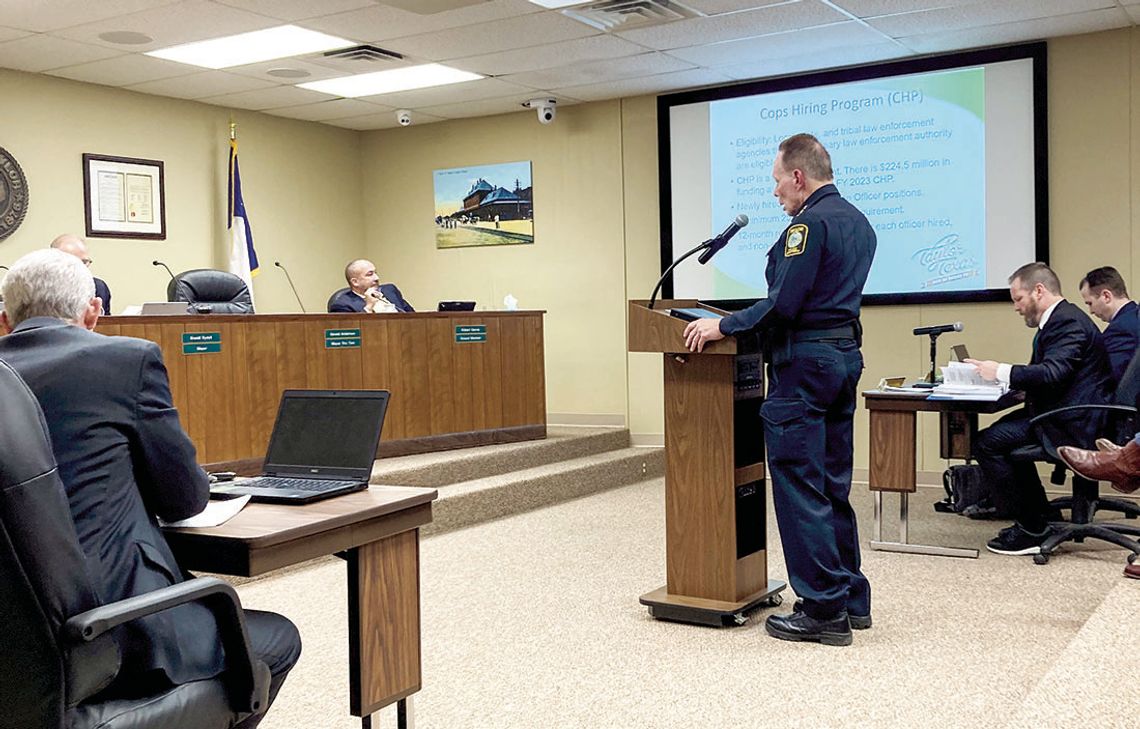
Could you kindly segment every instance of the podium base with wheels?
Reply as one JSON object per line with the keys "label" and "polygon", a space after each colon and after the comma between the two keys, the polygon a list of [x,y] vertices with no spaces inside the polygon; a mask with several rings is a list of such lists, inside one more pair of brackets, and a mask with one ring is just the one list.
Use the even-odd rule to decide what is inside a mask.
{"label": "podium base with wheels", "polygon": [[647,606],[650,616],[656,619],[718,627],[741,625],[747,621],[747,614],[763,606],[774,607],[782,604],[783,598],[780,593],[786,588],[786,582],[768,579],[767,588],[750,595],[742,601],[732,602],[669,594],[665,586],[640,596],[640,603]]}

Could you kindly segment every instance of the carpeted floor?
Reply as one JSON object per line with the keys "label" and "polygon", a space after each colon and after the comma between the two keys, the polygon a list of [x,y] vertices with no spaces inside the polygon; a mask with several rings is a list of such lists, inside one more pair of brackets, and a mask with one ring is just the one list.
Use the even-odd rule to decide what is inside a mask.
{"label": "carpeted floor", "polygon": [[[664,584],[664,483],[657,479],[425,539],[422,544],[423,689],[414,699],[415,722],[420,728],[507,727],[983,727],[1140,727],[1140,700],[1134,688],[1140,663],[1140,581],[1123,579],[1124,551],[1090,544],[1069,547],[1044,566],[984,552],[978,561],[864,551],[864,567],[874,587],[873,630],[856,633],[853,647],[836,648],[775,641],[763,633],[764,610],[740,628],[714,629],[653,621],[638,603],[638,595]],[[297,622],[305,642],[302,658],[263,725],[263,729],[360,727],[347,712],[347,667],[344,562],[325,560],[238,588],[246,606],[281,611]],[[934,514],[929,505],[941,494],[926,488],[912,501],[910,541],[977,548],[1002,525]],[[871,533],[870,500],[864,485],[855,485],[864,543]],[[784,562],[775,537],[769,550],[772,577],[784,578]],[[380,726],[394,726],[394,713],[389,708],[376,717]],[[897,499],[888,496],[888,511],[894,516]]]}

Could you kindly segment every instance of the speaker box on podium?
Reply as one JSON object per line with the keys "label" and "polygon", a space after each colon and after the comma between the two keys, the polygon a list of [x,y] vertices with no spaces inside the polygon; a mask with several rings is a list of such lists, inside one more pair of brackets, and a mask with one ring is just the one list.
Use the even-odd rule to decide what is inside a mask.
{"label": "speaker box on podium", "polygon": [[762,355],[756,337],[730,337],[707,344],[701,354],[687,352],[682,335],[687,321],[670,314],[671,309],[700,308],[719,314],[725,313],[691,300],[661,300],[650,309],[646,300],[629,301],[629,352],[659,352],[663,354],[666,470],[666,585],[641,596],[640,601],[654,618],[715,626],[744,623],[748,612],[763,605],[779,605],[785,582],[767,579],[767,512],[762,422],[759,413],[764,391]]}

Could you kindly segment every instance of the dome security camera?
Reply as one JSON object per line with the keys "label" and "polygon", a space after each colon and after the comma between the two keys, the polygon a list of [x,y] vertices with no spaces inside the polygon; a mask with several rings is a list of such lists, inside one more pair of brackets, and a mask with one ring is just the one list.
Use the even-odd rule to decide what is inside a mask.
{"label": "dome security camera", "polygon": [[545,124],[549,124],[554,121],[556,112],[556,99],[549,98],[543,99],[532,99],[522,104],[526,107],[535,109],[540,123]]}
{"label": "dome security camera", "polygon": [[402,126],[407,126],[412,123],[411,112],[405,109],[396,110],[396,116],[398,123]]}

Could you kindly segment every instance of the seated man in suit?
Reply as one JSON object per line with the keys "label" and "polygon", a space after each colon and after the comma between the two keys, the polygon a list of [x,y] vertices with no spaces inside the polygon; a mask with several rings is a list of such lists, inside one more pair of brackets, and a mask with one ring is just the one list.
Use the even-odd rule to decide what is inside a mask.
{"label": "seated man in suit", "polygon": [[1080,282],[1080,293],[1091,314],[1109,324],[1102,334],[1102,342],[1108,356],[1114,384],[1120,381],[1140,342],[1140,307],[1129,298],[1123,278],[1115,268],[1106,266],[1090,271]]}
{"label": "seated man in suit", "polygon": [[[62,234],[53,240],[49,246],[77,257],[88,267],[92,266],[93,260],[90,256],[86,243],[80,238],[72,234]],[[110,315],[111,311],[111,293],[108,286],[102,279],[95,277],[95,294],[101,301],[101,314]]]}
{"label": "seated man in suit", "polygon": [[[196,449],[180,426],[160,350],[153,342],[123,337],[109,337],[92,332],[100,313],[92,276],[78,258],[48,248],[29,253],[16,262],[2,284],[7,307],[0,318],[0,356],[20,374],[36,396],[44,413],[75,526],[94,583],[104,601],[116,601],[180,582],[186,579],[157,524],[156,516],[172,522],[200,513],[208,501],[208,479],[196,462]],[[219,674],[224,666],[213,617],[202,605],[189,604],[126,624],[117,634],[123,668],[111,690],[122,694],[144,687],[151,690]],[[246,611],[247,632],[254,655],[266,663],[271,672],[270,701],[300,654],[300,638],[292,622],[271,612]],[[244,723],[242,728],[256,726],[256,716]]]}
{"label": "seated man in suit", "polygon": [[374,263],[364,259],[351,261],[345,268],[345,278],[350,288],[330,301],[328,312],[384,313],[405,312],[415,312],[414,308],[403,298],[398,288],[392,283],[381,284]]}
{"label": "seated man in suit", "polygon": [[1063,445],[1091,446],[1101,421],[1083,411],[1050,419],[1034,427],[1028,421],[1038,414],[1064,406],[1105,402],[1110,386],[1108,365],[1098,329],[1080,309],[1063,298],[1058,276],[1044,263],[1029,263],[1016,270],[1009,278],[1013,306],[1030,328],[1036,328],[1030,364],[1018,365],[968,359],[986,380],[997,380],[1025,393],[1025,407],[1006,415],[980,433],[973,452],[1000,505],[1005,501],[1017,522],[986,544],[989,550],[999,554],[1020,555],[1040,553],[1040,545],[1049,535],[1049,504],[1034,462],[1010,458],[1013,451],[1026,446],[1043,446],[1045,451],[1056,458],[1056,448]]}

